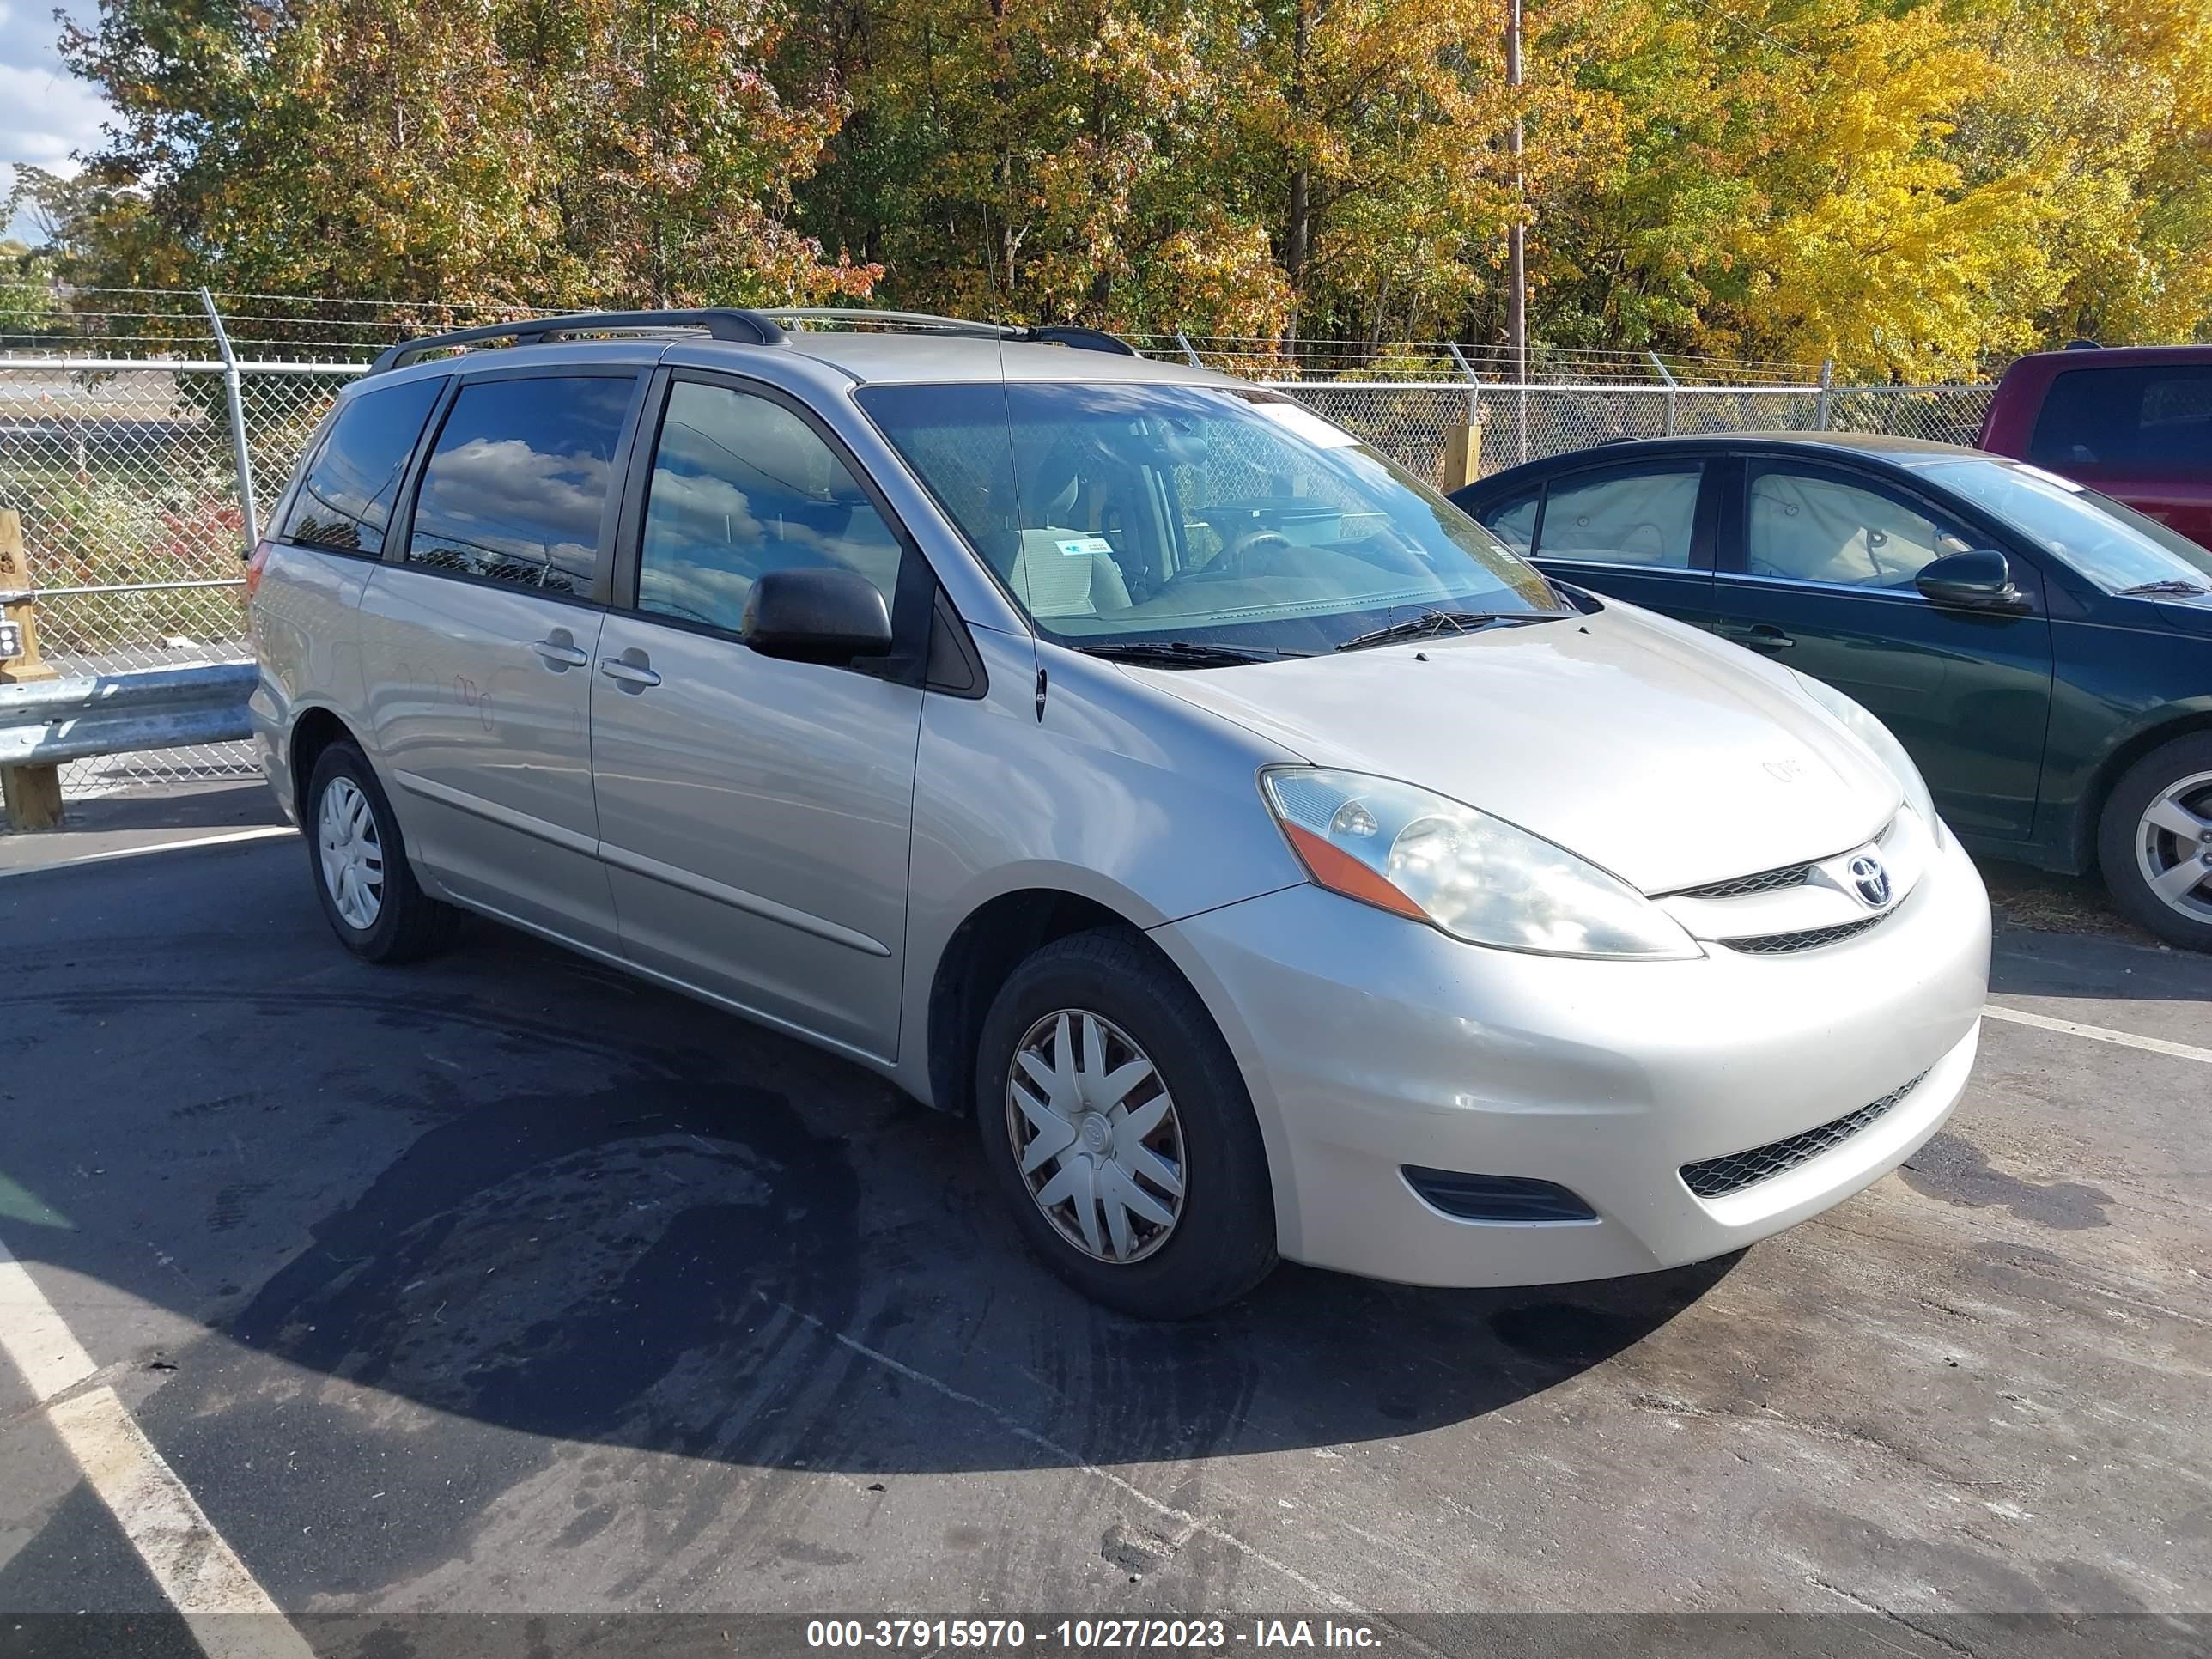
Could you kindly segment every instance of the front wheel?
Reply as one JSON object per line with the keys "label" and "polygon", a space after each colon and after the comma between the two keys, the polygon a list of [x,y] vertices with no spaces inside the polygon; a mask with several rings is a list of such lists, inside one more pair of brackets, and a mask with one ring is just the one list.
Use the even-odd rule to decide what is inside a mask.
{"label": "front wheel", "polygon": [[1237,1298],[1261,1280],[1276,1262],[1273,1203],[1265,1150],[1242,1075],[1201,1001],[1149,944],[1129,933],[1109,928],[1072,936],[1042,947],[1014,970],[986,1016],[977,1055],[977,1117],[987,1157],[1029,1243],[1058,1273],[1098,1303],[1143,1317],[1191,1317]]}
{"label": "front wheel", "polygon": [[2100,819],[2099,849],[2101,871],[2118,904],[2130,917],[2171,944],[2212,952],[2212,732],[2187,735],[2165,744],[2131,766],[2115,787]]}

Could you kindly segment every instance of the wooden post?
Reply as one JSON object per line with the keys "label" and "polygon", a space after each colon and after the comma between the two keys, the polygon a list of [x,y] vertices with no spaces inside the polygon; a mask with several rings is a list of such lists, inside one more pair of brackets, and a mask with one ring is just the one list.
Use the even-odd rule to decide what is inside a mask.
{"label": "wooden post", "polygon": [[[0,768],[0,796],[3,796],[9,823],[17,831],[58,828],[64,815],[58,769],[52,764]],[[40,657],[33,604],[27,597],[4,600],[4,617],[21,629],[22,654],[0,661],[0,685],[58,678],[56,672]],[[18,511],[0,509],[0,592],[15,593],[27,591],[31,581]]]}
{"label": "wooden post", "polygon": [[1471,417],[1462,417],[1447,435],[1440,464],[1440,485],[1447,494],[1475,481],[1480,475],[1482,428],[1479,421]]}

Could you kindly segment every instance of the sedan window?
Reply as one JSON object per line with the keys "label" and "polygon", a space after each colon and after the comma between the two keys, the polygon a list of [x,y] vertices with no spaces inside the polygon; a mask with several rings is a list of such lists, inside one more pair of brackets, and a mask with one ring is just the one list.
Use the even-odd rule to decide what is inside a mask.
{"label": "sedan window", "polygon": [[1478,515],[1479,520],[1507,546],[1525,555],[1533,551],[1538,510],[1542,497],[1540,489],[1511,499]]}
{"label": "sedan window", "polygon": [[1701,470],[1694,465],[1677,470],[1584,476],[1554,483],[1550,489],[1540,530],[1539,556],[1587,562],[1679,568],[1689,568]]}
{"label": "sedan window", "polygon": [[1775,468],[1759,472],[1751,480],[1747,520],[1746,568],[1752,575],[1880,588],[1909,588],[1921,568],[1940,556],[1968,550],[1971,542],[1947,531],[1932,519],[1884,493],[1823,476]]}

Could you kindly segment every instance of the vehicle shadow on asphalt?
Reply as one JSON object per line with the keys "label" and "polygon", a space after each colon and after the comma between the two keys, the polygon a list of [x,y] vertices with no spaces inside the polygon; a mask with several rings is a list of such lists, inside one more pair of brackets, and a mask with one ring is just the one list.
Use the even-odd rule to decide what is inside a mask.
{"label": "vehicle shadow on asphalt", "polygon": [[[1152,1461],[1392,1438],[1505,1408],[1607,1359],[1697,1303],[1733,1261],[1599,1285],[1490,1291],[1412,1290],[1285,1266],[1247,1300],[1212,1316],[1167,1327],[1109,1314],[1066,1289],[1030,1257],[983,1169],[970,1124],[915,1105],[874,1076],[729,1016],[481,923],[439,961],[400,973],[368,968],[337,953],[267,854],[240,901],[254,914],[264,882],[294,902],[268,921],[202,933],[190,984],[148,960],[129,902],[109,906],[115,939],[86,938],[37,994],[63,1042],[34,1050],[26,1085],[61,1110],[48,1147],[10,1172],[76,1215],[70,1228],[12,1229],[20,1253],[111,1282],[211,1328],[162,1385],[160,1417],[182,1424],[219,1412],[250,1445],[252,1356],[501,1430],[752,1465],[873,1474]],[[141,1215],[83,1211],[83,1190],[161,1206],[162,1249],[148,1251]],[[69,1115],[101,1124],[103,1167],[88,1188]],[[129,1030],[117,1053],[70,1035]]]}
{"label": "vehicle shadow on asphalt", "polygon": [[[1061,1462],[1126,1462],[1393,1437],[1504,1408],[1605,1359],[1695,1303],[1733,1261],[1630,1281],[1498,1292],[1394,1287],[1286,1265],[1244,1303],[1201,1320],[1162,1326],[1103,1311],[1061,1285],[1030,1256],[986,1177],[969,1124],[903,1101],[873,1077],[678,1000],[648,992],[656,1041],[627,1049],[614,1074],[595,1087],[487,1100],[426,1131],[345,1207],[313,1223],[314,1244],[273,1274],[223,1328],[231,1338],[295,1364],[514,1430],[747,1462],[874,1474]],[[814,1085],[779,1085],[788,1066]]]}

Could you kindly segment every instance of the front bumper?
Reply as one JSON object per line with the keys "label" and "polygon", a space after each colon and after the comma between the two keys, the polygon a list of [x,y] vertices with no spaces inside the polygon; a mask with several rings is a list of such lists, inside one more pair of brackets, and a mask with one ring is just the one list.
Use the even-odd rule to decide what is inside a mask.
{"label": "front bumper", "polygon": [[[1944,1121],[1962,1094],[1975,1054],[1990,953],[1989,904],[1978,873],[1954,840],[1882,925],[1844,944],[1787,956],[1753,956],[1712,945],[1702,960],[1650,963],[1578,962],[1480,948],[1310,886],[1286,889],[1153,930],[1213,1010],[1247,1078],[1270,1156],[1281,1254],[1313,1265],[1413,1284],[1471,1286],[1562,1282],[1644,1272],[1711,1257],[1768,1237],[1856,1193],[1911,1155]],[[1401,1172],[1407,1166],[1556,1182],[1588,1202],[1595,1221],[1471,1222],[1447,1216],[1417,1196]],[[1692,1194],[1680,1170],[1814,1129],[1876,1102],[1917,1076],[1918,1084],[1861,1130],[1784,1172],[1716,1199]]]}

